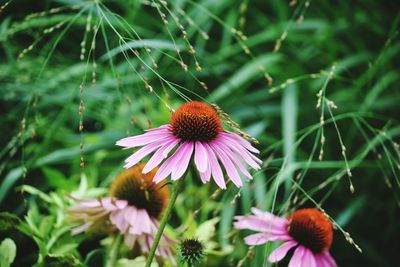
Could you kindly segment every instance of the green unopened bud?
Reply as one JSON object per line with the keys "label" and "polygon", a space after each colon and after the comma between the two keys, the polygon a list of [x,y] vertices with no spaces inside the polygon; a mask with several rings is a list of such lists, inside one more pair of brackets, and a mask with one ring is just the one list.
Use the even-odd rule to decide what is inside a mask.
{"label": "green unopened bud", "polygon": [[181,262],[186,263],[190,266],[195,264],[197,263],[201,263],[205,255],[204,250],[203,244],[198,240],[194,238],[190,239],[186,239],[180,243],[180,258]]}

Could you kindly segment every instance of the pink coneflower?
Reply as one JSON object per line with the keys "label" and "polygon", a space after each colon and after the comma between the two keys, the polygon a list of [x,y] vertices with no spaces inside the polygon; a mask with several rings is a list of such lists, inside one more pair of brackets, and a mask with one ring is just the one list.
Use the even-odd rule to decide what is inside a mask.
{"label": "pink coneflower", "polygon": [[[125,138],[117,141],[117,145],[127,148],[142,147],[132,155],[125,160],[125,168],[128,168],[136,164],[146,156],[154,153],[144,168],[142,173],[146,173],[162,163],[153,180],[158,183],[170,175],[172,180],[176,180],[182,177],[186,171],[193,154],[194,156],[194,162],[200,174],[201,179],[203,183],[209,182],[211,176],[220,188],[226,189],[226,185],[220,163],[223,165],[229,178],[238,187],[242,187],[242,183],[238,170],[251,180],[253,178],[247,170],[242,161],[244,161],[254,169],[259,169],[261,161],[251,153],[259,153],[259,151],[243,138],[235,133],[224,131],[221,120],[218,115],[215,109],[207,104],[193,101],[182,105],[173,113],[169,124],[148,130],[145,134]],[[169,153],[177,146],[176,151],[168,158]]]}
{"label": "pink coneflower", "polygon": [[[157,170],[155,169],[146,174],[141,174],[144,164],[140,164],[121,173],[113,182],[110,189],[110,196],[94,200],[78,200],[78,205],[69,210],[70,218],[72,222],[76,222],[81,224],[72,230],[73,235],[83,232],[113,232],[118,231],[124,235],[125,244],[132,249],[136,243],[143,253],[148,253],[153,243],[154,237],[159,227],[159,223],[157,219],[161,216],[168,203],[170,195],[170,191],[164,183],[156,185],[152,180]],[[164,234],[161,239],[155,255],[166,259],[170,259],[172,263],[176,263],[173,255],[173,251],[171,245],[175,242]]]}
{"label": "pink coneflower", "polygon": [[271,262],[277,262],[284,258],[287,253],[290,249],[295,248],[293,255],[289,263],[289,267],[337,267],[336,263],[329,252],[332,243],[333,235],[332,225],[328,218],[321,212],[314,208],[300,209],[294,212],[286,218],[281,218],[267,212],[264,212],[255,208],[251,208],[254,215],[242,216],[236,216],[234,226],[238,229],[248,229],[259,232],[246,237],[244,242],[249,245],[260,245],[272,241],[283,241],[283,244],[273,251],[269,256],[268,260]]}

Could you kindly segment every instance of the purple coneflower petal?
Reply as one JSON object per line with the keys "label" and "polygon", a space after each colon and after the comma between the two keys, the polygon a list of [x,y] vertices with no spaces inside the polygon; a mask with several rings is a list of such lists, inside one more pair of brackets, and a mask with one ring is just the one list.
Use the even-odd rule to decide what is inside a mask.
{"label": "purple coneflower petal", "polygon": [[127,207],[124,214],[125,220],[129,222],[129,223],[131,226],[134,222],[135,224],[137,213],[137,209],[134,207],[131,206]]}
{"label": "purple coneflower petal", "polygon": [[126,148],[130,148],[134,147],[143,146],[161,139],[165,139],[165,134],[168,133],[168,130],[164,128],[160,127],[152,129],[152,131],[149,131],[144,134],[130,137],[127,137],[117,141],[115,145],[121,146]]}
{"label": "purple coneflower petal", "polygon": [[238,142],[239,143],[248,150],[254,153],[259,153],[259,150],[258,150],[251,145],[251,143],[246,140],[238,135],[233,133],[228,132],[224,132],[219,134],[223,136],[228,139],[229,139],[234,142]]}
{"label": "purple coneflower petal", "polygon": [[225,182],[221,168],[213,151],[208,144],[204,144],[204,148],[206,149],[212,175],[214,180],[221,189],[226,189],[226,185]]}
{"label": "purple coneflower petal", "polygon": [[247,229],[255,231],[268,233],[271,234],[282,235],[287,234],[287,228],[286,226],[282,227],[281,225],[277,226],[268,221],[263,220],[258,217],[249,215],[251,216],[237,216],[234,218],[238,221],[234,222],[234,227],[238,229]]}
{"label": "purple coneflower petal", "polygon": [[171,178],[172,180],[176,180],[180,178],[185,172],[187,169],[193,152],[194,144],[193,142],[186,142],[181,145],[185,148],[184,149],[181,153],[183,154],[180,157],[180,161],[178,165],[176,165],[174,169],[172,171]]}
{"label": "purple coneflower petal", "polygon": [[154,128],[152,128],[145,130],[147,132],[151,132],[164,129],[169,130],[170,126],[169,124],[165,124],[158,127]]}
{"label": "purple coneflower petal", "polygon": [[316,267],[337,267],[337,265],[335,261],[331,255],[330,254],[328,250],[324,251],[320,254],[315,255],[317,262],[318,266]]}
{"label": "purple coneflower petal", "polygon": [[223,150],[221,150],[217,143],[211,143],[210,145],[224,166],[227,173],[229,177],[232,181],[237,187],[242,187],[243,185],[239,175],[234,165],[227,155],[225,154]]}
{"label": "purple coneflower petal", "polygon": [[178,139],[174,139],[157,150],[145,166],[142,171],[142,173],[146,174],[152,170],[161,163],[163,159],[165,159],[168,155],[168,154],[179,142],[179,140]]}
{"label": "purple coneflower petal", "polygon": [[254,207],[250,209],[253,213],[261,219],[265,221],[269,222],[269,224],[279,227],[285,228],[288,224],[289,223],[287,219],[276,216],[271,213],[263,211],[257,208]]}
{"label": "purple coneflower petal", "polygon": [[246,168],[244,166],[240,160],[238,159],[237,158],[234,152],[227,146],[224,143],[217,139],[215,142],[218,143],[219,146],[225,153],[233,163],[233,164],[237,166],[242,173],[251,180],[253,179],[253,178]]}
{"label": "purple coneflower petal", "polygon": [[125,233],[129,226],[127,220],[125,220],[124,215],[124,210],[116,210],[118,211],[113,211],[110,216],[110,220],[112,223],[112,224],[116,226],[121,233]]}
{"label": "purple coneflower petal", "polygon": [[167,159],[161,166],[155,175],[153,179],[154,182],[157,183],[161,182],[164,179],[171,173],[174,167],[178,165],[184,150],[186,146],[182,145],[177,148],[177,149],[172,156]]}
{"label": "purple coneflower petal", "polygon": [[151,225],[150,227],[151,222],[150,218],[146,210],[142,209],[138,209],[137,211],[137,215],[138,221],[137,219],[137,224],[142,224],[142,232],[149,234],[151,233]]}
{"label": "purple coneflower petal", "polygon": [[116,207],[120,209],[123,209],[128,206],[128,202],[125,200],[114,199],[113,202]]}
{"label": "purple coneflower petal", "polygon": [[71,232],[72,235],[76,235],[80,233],[84,232],[90,228],[90,227],[93,223],[91,220],[90,222],[86,222],[81,225],[78,226],[72,229]]}
{"label": "purple coneflower petal", "polygon": [[141,160],[148,155],[160,147],[161,147],[166,144],[171,140],[169,139],[161,139],[163,140],[156,141],[145,146],[140,149],[126,159],[125,162],[124,168],[129,168],[135,165]]}
{"label": "purple coneflower petal", "polygon": [[124,236],[124,240],[127,247],[131,249],[133,248],[136,241],[136,237],[138,236],[128,233],[127,232]]}
{"label": "purple coneflower petal", "polygon": [[100,202],[103,207],[108,211],[112,211],[120,209],[122,209],[128,205],[127,201],[123,200],[117,200],[109,197],[105,197],[105,198],[100,199]]}
{"label": "purple coneflower petal", "polygon": [[294,252],[292,257],[289,263],[288,267],[302,267],[302,262],[305,248],[302,246],[298,246]]}
{"label": "purple coneflower petal", "polygon": [[202,173],[206,172],[208,166],[207,159],[207,153],[203,145],[200,141],[196,141],[195,144],[195,152],[194,161],[199,172]]}
{"label": "purple coneflower petal", "polygon": [[257,170],[261,168],[260,167],[258,163],[253,159],[253,155],[250,153],[243,147],[236,143],[230,142],[227,140],[218,139],[220,140],[228,147],[232,150],[238,155],[249,165],[253,168]]}
{"label": "purple coneflower petal", "polygon": [[289,250],[297,245],[298,245],[298,243],[294,241],[287,241],[273,251],[269,256],[268,260],[272,263],[277,262],[283,259],[286,255]]}
{"label": "purple coneflower petal", "polygon": [[97,200],[83,200],[85,201],[80,201],[79,206],[82,206],[90,208],[99,207],[100,205],[99,201]]}
{"label": "purple coneflower petal", "polygon": [[200,172],[200,177],[203,183],[206,183],[210,181],[211,175],[211,167],[209,162],[207,162],[207,168],[205,172],[201,173]]}
{"label": "purple coneflower petal", "polygon": [[303,266],[312,267],[320,267],[318,266],[317,265],[316,260],[312,251],[307,248],[304,248],[304,251],[302,263]]}
{"label": "purple coneflower petal", "polygon": [[251,245],[258,245],[267,243],[269,241],[269,237],[267,234],[263,233],[255,233],[257,234],[253,234],[246,237],[245,238],[244,240],[246,244]]}

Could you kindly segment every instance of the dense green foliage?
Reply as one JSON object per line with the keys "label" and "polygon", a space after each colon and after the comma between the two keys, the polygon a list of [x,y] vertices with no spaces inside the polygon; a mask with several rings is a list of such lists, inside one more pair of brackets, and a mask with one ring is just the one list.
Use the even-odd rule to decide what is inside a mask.
{"label": "dense green foliage", "polygon": [[[239,190],[232,183],[222,192],[212,183],[202,185],[197,176],[188,173],[183,192],[179,195],[168,230],[177,240],[198,237],[205,246],[204,266],[236,266],[239,262],[245,266],[267,266],[266,257],[277,244],[262,245],[250,250],[243,242],[244,233],[232,229],[233,215],[249,214],[252,205],[283,215],[298,207],[321,207],[330,216],[336,226],[331,253],[340,266],[398,266],[400,202],[400,89],[400,45],[398,33],[400,18],[398,1],[357,1],[205,0],[155,1],[137,0],[85,0],[3,1],[0,16],[0,125],[2,129],[0,141],[0,203],[2,212],[0,239],[17,245],[14,266],[31,266],[38,263],[52,267],[63,261],[66,266],[101,266],[112,254],[112,240],[104,235],[70,235],[71,226],[66,215],[66,209],[73,204],[68,194],[88,198],[106,195],[111,180],[122,170],[123,160],[131,153],[114,146],[116,140],[169,122],[170,110],[191,99],[216,104],[248,133],[259,141],[263,166],[252,181]],[[130,266],[133,256],[123,245],[119,250],[119,266]],[[228,119],[224,128],[233,130]],[[135,261],[138,267],[143,259],[139,257]],[[287,259],[278,265],[287,266]]]}

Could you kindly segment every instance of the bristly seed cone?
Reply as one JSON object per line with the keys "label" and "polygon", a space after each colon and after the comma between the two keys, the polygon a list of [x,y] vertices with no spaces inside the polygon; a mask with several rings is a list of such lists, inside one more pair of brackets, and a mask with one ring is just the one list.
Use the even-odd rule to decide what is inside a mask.
{"label": "bristly seed cone", "polygon": [[194,238],[190,238],[192,239],[186,239],[180,243],[180,258],[181,262],[185,262],[186,263],[190,266],[196,263],[201,263],[205,255],[204,250],[203,244],[198,240]]}
{"label": "bristly seed cone", "polygon": [[330,248],[332,243],[333,235],[332,223],[329,220],[323,213],[316,209],[312,208],[308,208],[306,209],[300,209],[292,213],[288,218],[290,222],[289,227],[289,234],[300,244],[310,249],[315,253],[319,253]]}
{"label": "bristly seed cone", "polygon": [[170,196],[170,192],[167,186],[165,186],[165,182],[155,184],[152,180],[157,171],[157,167],[147,174],[142,174],[142,170],[146,163],[141,163],[123,172],[115,178],[110,187],[110,195],[118,199],[128,201],[128,204],[137,208],[146,210],[151,217],[159,218],[164,210],[167,206]]}
{"label": "bristly seed cone", "polygon": [[209,105],[201,102],[192,101],[181,105],[172,115],[170,124],[172,133],[183,141],[196,141],[209,142],[216,138],[219,133],[223,131],[222,123],[215,109]]}

